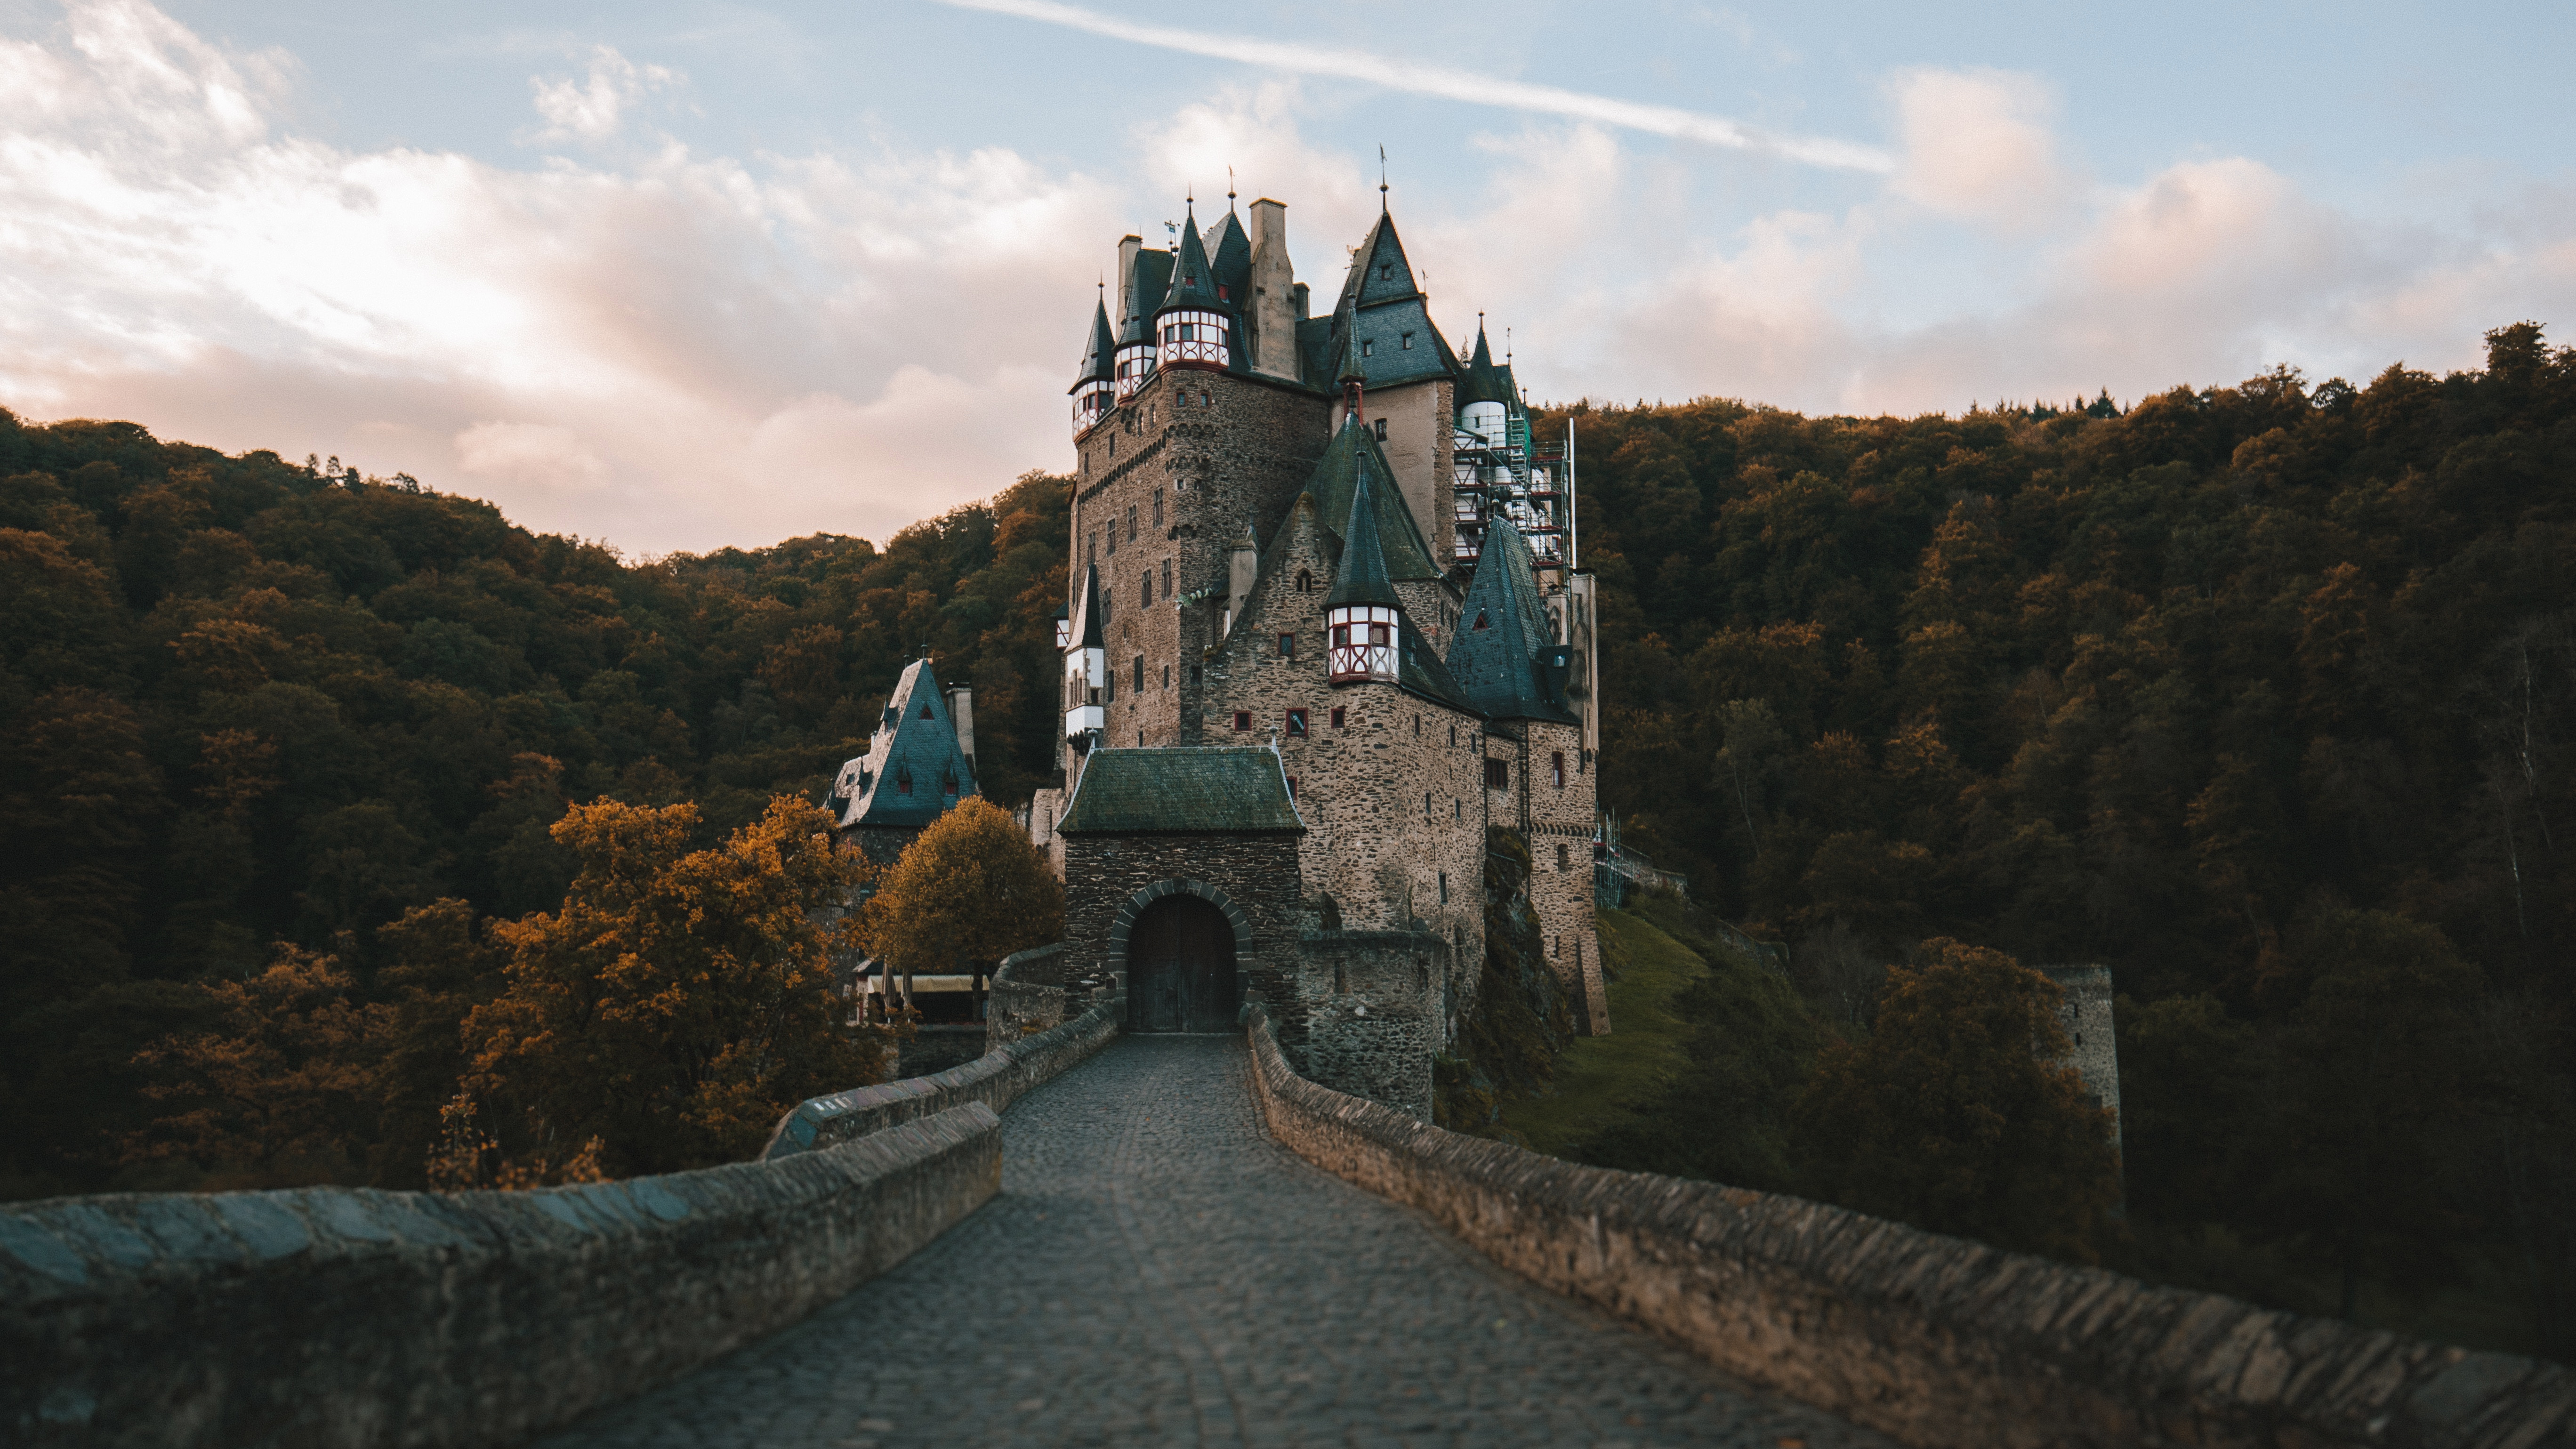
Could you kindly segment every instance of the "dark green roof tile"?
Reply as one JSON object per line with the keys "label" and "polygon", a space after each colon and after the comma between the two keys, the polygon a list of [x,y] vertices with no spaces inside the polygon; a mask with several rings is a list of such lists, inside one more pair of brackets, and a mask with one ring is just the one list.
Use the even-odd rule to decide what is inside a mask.
{"label": "dark green roof tile", "polygon": [[1495,719],[1534,719],[1562,723],[1579,722],[1543,667],[1544,656],[1554,645],[1553,633],[1536,582],[1534,560],[1525,540],[1509,522],[1497,518],[1486,530],[1482,550],[1461,609],[1460,622],[1445,663],[1476,709]]}
{"label": "dark green roof tile", "polygon": [[1181,833],[1295,833],[1305,829],[1289,795],[1279,755],[1264,747],[1095,749],[1085,761],[1075,794],[1056,830],[1065,835]]}
{"label": "dark green roof tile", "polygon": [[846,762],[833,788],[833,798],[845,801],[839,823],[843,826],[925,826],[959,800],[977,793],[972,764],[959,748],[954,723],[927,658],[910,664],[901,676],[867,755]]}

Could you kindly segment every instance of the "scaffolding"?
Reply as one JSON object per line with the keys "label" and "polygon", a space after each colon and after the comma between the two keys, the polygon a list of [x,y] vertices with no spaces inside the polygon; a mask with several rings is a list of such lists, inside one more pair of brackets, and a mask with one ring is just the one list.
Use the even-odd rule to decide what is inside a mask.
{"label": "scaffolding", "polygon": [[1470,566],[1480,557],[1486,531],[1495,520],[1508,521],[1527,540],[1541,573],[1555,576],[1541,582],[1561,584],[1569,557],[1572,523],[1570,428],[1567,442],[1532,442],[1528,412],[1516,401],[1508,405],[1500,425],[1480,429],[1463,420],[1453,429],[1454,518],[1457,562]]}

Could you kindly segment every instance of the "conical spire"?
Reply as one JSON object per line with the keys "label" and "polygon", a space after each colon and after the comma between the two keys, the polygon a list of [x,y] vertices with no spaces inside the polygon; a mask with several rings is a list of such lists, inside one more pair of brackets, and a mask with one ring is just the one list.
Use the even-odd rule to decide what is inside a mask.
{"label": "conical spire", "polygon": [[1505,403],[1509,402],[1509,390],[1502,373],[1495,367],[1480,313],[1478,336],[1456,399],[1456,405],[1462,408],[1472,403],[1487,401]]}
{"label": "conical spire", "polygon": [[1336,572],[1336,580],[1325,601],[1326,608],[1367,604],[1401,608],[1401,601],[1393,589],[1378,530],[1369,463],[1363,457],[1355,479],[1349,516],[1343,532],[1343,548]]}
{"label": "conical spire", "polygon": [[1124,304],[1117,341],[1119,346],[1151,345],[1156,341],[1152,319],[1167,289],[1172,270],[1173,253],[1158,249],[1141,249],[1136,253],[1123,286]]}
{"label": "conical spire", "polygon": [[1096,302],[1095,317],[1076,381],[1077,387],[1084,383],[1110,381],[1114,375],[1114,354],[1117,344],[1106,313],[1105,294]]}
{"label": "conical spire", "polygon": [[1081,598],[1077,606],[1077,613],[1070,631],[1071,647],[1087,649],[1105,647],[1105,637],[1101,613],[1097,565],[1086,565]]}
{"label": "conical spire", "polygon": [[1562,694],[1562,682],[1545,668],[1543,657],[1554,639],[1536,580],[1533,554],[1515,527],[1505,519],[1490,523],[1460,611],[1460,623],[1445,662],[1470,704],[1495,719],[1537,719],[1569,724],[1576,720]]}
{"label": "conical spire", "polygon": [[1179,248],[1169,290],[1159,310],[1182,308],[1214,309],[1220,306],[1213,269],[1195,221],[1193,208],[1185,214],[1185,221],[1180,230]]}
{"label": "conical spire", "polygon": [[1346,386],[1366,382],[1366,373],[1362,360],[1356,313],[1349,313],[1343,322],[1344,346],[1336,381]]}

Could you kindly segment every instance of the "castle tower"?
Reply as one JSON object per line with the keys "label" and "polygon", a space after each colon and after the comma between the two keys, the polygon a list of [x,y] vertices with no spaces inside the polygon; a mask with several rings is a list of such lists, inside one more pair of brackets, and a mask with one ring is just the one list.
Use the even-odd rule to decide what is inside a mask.
{"label": "castle tower", "polygon": [[1157,351],[1153,322],[1155,310],[1169,289],[1173,258],[1169,252],[1141,248],[1133,236],[1121,240],[1122,316],[1113,362],[1114,400],[1123,403],[1152,377],[1156,365]]}
{"label": "castle tower", "polygon": [[[1368,422],[1393,464],[1392,482],[1401,490],[1444,568],[1455,558],[1451,448],[1459,361],[1433,322],[1391,215],[1383,212],[1353,256],[1334,314],[1333,358],[1355,353],[1366,386]],[[1332,422],[1338,429],[1348,409],[1337,406]]]}
{"label": "castle tower", "polygon": [[1376,524],[1369,466],[1363,459],[1353,489],[1340,568],[1326,598],[1327,682],[1336,685],[1373,681],[1392,683],[1397,680],[1397,638],[1402,622],[1402,604],[1387,573]]}
{"label": "castle tower", "polygon": [[1557,640],[1529,547],[1509,520],[1497,518],[1488,528],[1484,548],[1461,607],[1458,630],[1446,662],[1468,701],[1488,719],[1483,781],[1490,818],[1518,829],[1529,842],[1534,868],[1530,889],[1551,965],[1584,1008],[1578,1014],[1595,1034],[1609,1030],[1594,913],[1591,841],[1596,829],[1597,791],[1580,715],[1567,695],[1570,649]]}
{"label": "castle tower", "polygon": [[[1178,255],[1167,295],[1153,317],[1158,346],[1157,367],[1234,371],[1238,354],[1237,321],[1232,304],[1215,272],[1195,223],[1194,209],[1185,212]],[[1239,226],[1232,232],[1232,240],[1241,240]]]}

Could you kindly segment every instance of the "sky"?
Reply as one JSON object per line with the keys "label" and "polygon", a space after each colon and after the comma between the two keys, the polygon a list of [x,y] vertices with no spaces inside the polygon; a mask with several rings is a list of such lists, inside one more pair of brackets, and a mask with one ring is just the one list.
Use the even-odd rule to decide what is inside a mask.
{"label": "sky", "polygon": [[2437,371],[2478,365],[2484,330],[2530,318],[2576,341],[2576,124],[2561,71],[2576,48],[2576,5],[2552,4],[1806,4],[1154,5],[1118,0],[859,0],[835,5],[458,3],[402,7],[293,0],[0,0],[0,403],[26,419],[121,418],[208,447],[318,455],[498,503],[516,522],[652,556],[829,532],[876,538],[1072,459],[1067,398],[1096,291],[1125,232],[1160,243],[1194,197],[1199,220],[1265,195],[1285,202],[1298,275],[1328,297],[1385,192],[1440,326],[1464,350],[1482,316],[1537,401],[1731,398],[1811,412],[1900,415],[2230,383],[2280,365],[2361,382],[2394,363]]}

